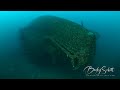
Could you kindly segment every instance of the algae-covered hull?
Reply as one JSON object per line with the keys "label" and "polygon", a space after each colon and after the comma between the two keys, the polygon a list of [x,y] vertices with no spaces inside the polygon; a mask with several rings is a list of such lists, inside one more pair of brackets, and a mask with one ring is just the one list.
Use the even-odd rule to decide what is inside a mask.
{"label": "algae-covered hull", "polygon": [[54,16],[40,16],[40,17],[34,20],[27,26],[21,30],[21,38],[23,42],[24,48],[27,53],[32,56],[33,55],[38,58],[41,58],[41,56],[48,57],[50,57],[49,58],[48,62],[46,59],[45,63],[49,62],[51,64],[61,65],[61,67],[66,65],[67,67],[68,63],[74,70],[81,68],[79,67],[86,64],[94,57],[95,53],[96,45],[96,37],[94,33],[90,31],[78,24],[74,22],[61,18]]}

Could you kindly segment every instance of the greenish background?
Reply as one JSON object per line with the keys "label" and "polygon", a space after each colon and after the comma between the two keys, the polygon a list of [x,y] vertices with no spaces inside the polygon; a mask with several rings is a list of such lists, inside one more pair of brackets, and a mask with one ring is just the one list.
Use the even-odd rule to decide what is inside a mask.
{"label": "greenish background", "polygon": [[[120,77],[120,11],[0,11],[0,78],[12,78],[16,79],[17,78],[31,79],[33,78],[48,79],[64,78],[62,79],[71,78],[84,79],[93,78],[91,79],[98,78],[102,78],[106,79],[106,78],[110,79],[114,78],[115,79],[119,79]],[[19,35],[20,29],[27,25],[33,20],[38,17],[43,15],[52,15],[62,17],[66,19],[71,20],[77,23],[81,24],[82,20],[83,21],[84,27],[96,32],[97,32],[101,35],[100,36],[97,41],[97,50],[95,58],[93,63],[92,66],[96,68],[99,67],[105,66],[110,67],[114,67],[115,69],[114,73],[111,74],[115,74],[115,76],[101,77],[102,76],[96,77],[90,77],[82,75],[81,74],[85,72],[76,73],[72,72],[69,72],[58,70],[54,68],[43,67],[39,67],[36,65],[31,63],[28,58],[24,55],[22,51],[21,46]]]}

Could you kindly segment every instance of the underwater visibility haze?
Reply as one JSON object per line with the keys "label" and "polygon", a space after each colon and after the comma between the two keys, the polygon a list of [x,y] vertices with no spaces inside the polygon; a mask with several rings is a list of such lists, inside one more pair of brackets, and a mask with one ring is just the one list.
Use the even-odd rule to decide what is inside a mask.
{"label": "underwater visibility haze", "polygon": [[[120,79],[120,24],[119,26],[120,20],[120,11],[0,11],[0,79],[12,78],[13,79],[70,79],[95,79],[99,78],[108,79]],[[49,16],[47,18],[39,20],[39,17]],[[92,60],[86,64],[85,64],[91,56]],[[83,66],[80,67],[82,60],[85,61]],[[48,53],[46,53],[46,49],[52,55],[49,57]],[[38,57],[44,52],[44,57]],[[67,60],[71,62],[71,64],[66,62]],[[48,39],[44,41],[43,37]],[[52,64],[57,62],[57,60],[58,64]],[[26,53],[26,49],[28,52],[30,53]],[[60,62],[62,65],[60,66]],[[48,64],[53,63],[50,65]]]}

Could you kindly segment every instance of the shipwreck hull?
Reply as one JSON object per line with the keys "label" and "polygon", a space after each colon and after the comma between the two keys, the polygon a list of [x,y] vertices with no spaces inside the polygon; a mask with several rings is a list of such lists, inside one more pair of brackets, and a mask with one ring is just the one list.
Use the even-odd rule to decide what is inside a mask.
{"label": "shipwreck hull", "polygon": [[61,18],[53,16],[41,16],[32,22],[26,27],[21,30],[21,37],[22,43],[24,47],[24,50],[28,56],[38,59],[40,63],[44,63],[47,65],[63,67],[64,66],[71,69],[76,70],[80,68],[81,66],[86,65],[92,60],[95,54],[96,48],[96,37],[94,33],[90,31],[78,24],[68,20]]}

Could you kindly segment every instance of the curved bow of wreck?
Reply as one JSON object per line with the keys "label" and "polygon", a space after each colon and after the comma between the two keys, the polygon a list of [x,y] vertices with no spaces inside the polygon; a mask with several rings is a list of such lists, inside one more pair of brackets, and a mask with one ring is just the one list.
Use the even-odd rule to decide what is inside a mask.
{"label": "curved bow of wreck", "polygon": [[62,18],[54,16],[40,16],[40,17],[36,19],[23,29],[21,31],[21,38],[23,42],[25,50],[29,52],[29,54],[33,55],[34,54],[37,58],[41,58],[38,56],[42,56],[46,57],[50,56],[49,61],[45,60],[46,64],[48,62],[52,64],[61,64],[61,67],[66,65],[66,67],[68,63],[73,69],[74,70],[76,70],[80,68],[80,66],[87,64],[91,59],[92,58],[94,57],[96,49],[96,37],[94,33],[88,30],[82,26],[72,21]]}

